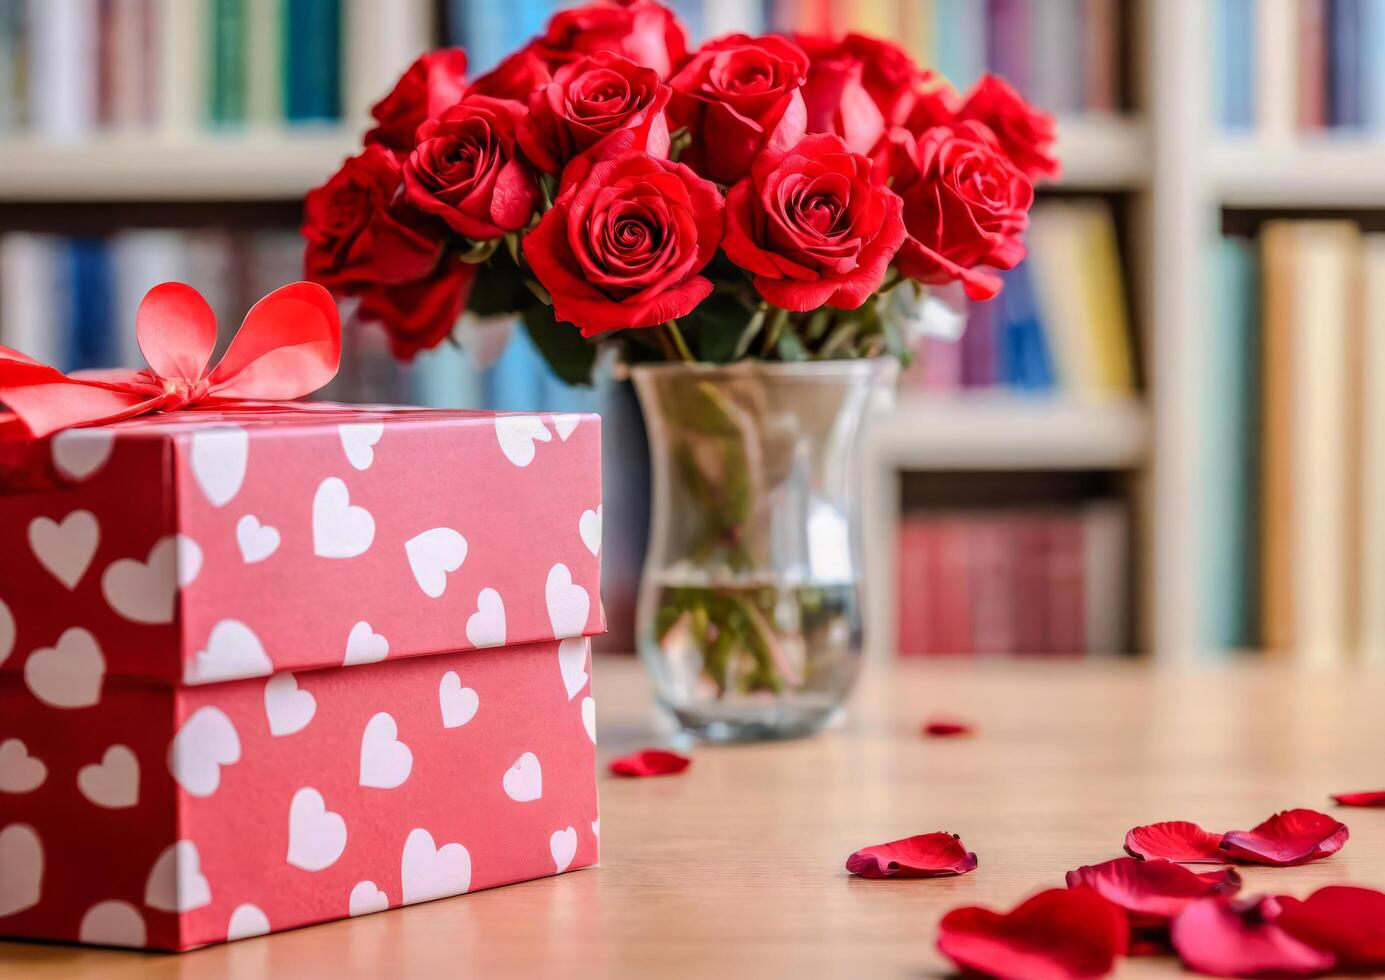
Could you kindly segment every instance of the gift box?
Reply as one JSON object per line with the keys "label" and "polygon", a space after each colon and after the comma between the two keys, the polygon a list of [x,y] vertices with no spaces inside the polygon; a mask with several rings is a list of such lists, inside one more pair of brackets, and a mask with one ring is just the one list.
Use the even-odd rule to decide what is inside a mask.
{"label": "gift box", "polygon": [[605,628],[598,594],[600,535],[599,419],[589,415],[528,415],[256,404],[157,414],[4,444],[7,465],[0,479],[0,935],[176,950],[424,901],[589,866],[598,859],[598,825],[588,636]]}

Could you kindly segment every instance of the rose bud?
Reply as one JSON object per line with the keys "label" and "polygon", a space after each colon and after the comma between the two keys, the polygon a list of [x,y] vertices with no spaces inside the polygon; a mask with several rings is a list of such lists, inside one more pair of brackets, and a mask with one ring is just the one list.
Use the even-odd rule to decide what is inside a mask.
{"label": "rose bud", "polygon": [[416,60],[397,82],[393,90],[370,110],[378,125],[366,133],[365,144],[379,143],[401,154],[407,154],[414,148],[417,129],[424,121],[437,118],[446,110],[460,101],[466,89],[465,75],[467,62],[465,52],[457,47],[427,53]]}
{"label": "rose bud", "polygon": [[528,97],[529,115],[518,131],[518,140],[528,160],[544,173],[559,174],[565,164],[615,132],[628,133],[626,150],[642,150],[657,158],[668,156],[669,136],[664,110],[671,90],[660,82],[657,73],[616,54],[601,52],[559,68],[550,83],[533,91]]}
{"label": "rose bud", "polygon": [[547,61],[551,69],[589,54],[604,51],[616,53],[657,72],[661,80],[666,79],[686,61],[688,48],[685,31],[672,12],[651,0],[625,0],[617,4],[601,3],[561,11],[550,20],[547,31],[534,44],[536,52]]}
{"label": "rose bud", "polygon": [[764,152],[755,162],[750,176],[733,187],[727,196],[727,234],[723,247],[731,261],[752,274],[755,287],[770,304],[794,311],[808,311],[826,305],[844,309],[856,309],[881,287],[887,267],[905,238],[901,199],[874,178],[871,160],[848,150],[840,138],[830,135],[807,136],[787,153]]}
{"label": "rose bud", "polygon": [[832,133],[841,137],[852,152],[870,153],[889,127],[903,124],[921,92],[928,88],[931,74],[920,69],[902,48],[891,42],[858,34],[850,34],[840,39],[795,35],[795,39],[808,55],[811,65],[804,91],[809,133]]}
{"label": "rose bud", "polygon": [[710,280],[698,274],[715,255],[724,231],[724,201],[715,186],[685,166],[632,151],[610,160],[594,161],[579,157],[564,176],[568,187],[523,242],[524,255],[541,284],[551,295],[556,319],[575,324],[587,338],[604,331],[656,325],[688,314],[713,290]]}
{"label": "rose bud", "polygon": [[418,144],[403,165],[405,196],[416,208],[439,217],[453,230],[473,241],[489,241],[526,227],[540,199],[533,172],[517,153],[516,130],[525,113],[517,103],[480,96],[470,96],[437,119],[426,122],[419,128]]}
{"label": "rose bud", "polygon": [[674,92],[668,111],[676,127],[686,127],[693,137],[681,160],[709,178],[723,184],[732,184],[746,176],[755,157],[770,143],[786,151],[805,134],[806,112],[801,89],[806,79],[808,60],[802,49],[786,38],[775,36],[752,38],[737,34],[708,42],[670,82]]}

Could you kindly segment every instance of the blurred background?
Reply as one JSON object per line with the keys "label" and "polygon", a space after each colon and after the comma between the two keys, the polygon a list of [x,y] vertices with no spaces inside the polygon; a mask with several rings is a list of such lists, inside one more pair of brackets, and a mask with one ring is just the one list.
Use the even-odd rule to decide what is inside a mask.
{"label": "blurred background", "polygon": [[[1322,663],[1385,657],[1385,197],[1385,0],[673,0],[694,42],[729,31],[869,32],[896,40],[963,90],[983,71],[997,72],[1059,118],[1064,177],[1043,189],[1030,236],[1031,259],[1010,273],[1001,299],[972,309],[961,341],[926,340],[867,449],[871,644],[888,655],[1016,656],[1146,654],[1177,663],[1247,648]],[[0,342],[67,369],[134,363],[133,312],[150,284],[180,278],[207,295],[228,334],[254,299],[301,274],[300,199],[358,148],[369,108],[424,48],[463,44],[474,76],[526,41],[563,2],[538,0],[0,0]],[[648,505],[642,428],[633,399],[622,384],[571,391],[549,375],[522,332],[464,324],[454,344],[397,365],[372,327],[353,327],[333,399],[474,408],[600,410],[607,423],[605,560],[612,647],[631,649],[630,623]]]}

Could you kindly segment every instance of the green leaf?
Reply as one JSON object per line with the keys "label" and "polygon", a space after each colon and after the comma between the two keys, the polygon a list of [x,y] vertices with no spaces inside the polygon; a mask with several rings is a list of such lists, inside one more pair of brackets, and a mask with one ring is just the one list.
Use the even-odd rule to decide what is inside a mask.
{"label": "green leaf", "polygon": [[714,363],[725,363],[735,359],[738,342],[746,324],[747,314],[743,304],[733,295],[715,294],[706,299],[688,315],[679,320],[679,326],[699,361]]}
{"label": "green leaf", "polygon": [[482,317],[516,314],[534,302],[523,285],[518,268],[506,251],[497,251],[477,272],[468,301],[468,309]]}
{"label": "green leaf", "polygon": [[535,305],[524,311],[523,319],[527,332],[555,375],[566,383],[574,385],[591,385],[596,355],[596,347],[585,339],[575,325],[556,322],[551,306]]}
{"label": "green leaf", "polygon": [[458,256],[463,263],[478,265],[487,261],[495,254],[502,240],[498,238],[479,242],[471,242],[467,248],[459,252]]}

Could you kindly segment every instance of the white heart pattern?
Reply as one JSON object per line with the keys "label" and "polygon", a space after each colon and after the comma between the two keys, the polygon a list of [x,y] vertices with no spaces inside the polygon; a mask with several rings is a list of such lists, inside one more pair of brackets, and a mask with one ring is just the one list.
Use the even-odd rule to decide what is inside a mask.
{"label": "white heart pattern", "polygon": [[480,648],[504,645],[506,638],[506,622],[504,605],[500,594],[494,588],[486,588],[479,593],[477,599],[478,611],[469,617],[466,624],[465,631],[468,641],[475,647]]}
{"label": "white heart pattern", "polygon": [[348,901],[349,916],[357,916],[382,911],[389,907],[389,901],[386,894],[376,886],[373,881],[366,880],[357,883],[351,890]]}
{"label": "white heart pattern", "polygon": [[589,696],[583,699],[581,706],[581,714],[584,727],[591,741],[595,744],[597,740],[596,735],[596,720],[595,715],[596,707],[594,699]]}
{"label": "white heart pattern", "polygon": [[555,638],[582,636],[585,631],[590,609],[590,600],[586,590],[572,582],[571,573],[566,564],[558,563],[551,568],[546,580],[545,593],[548,614]]}
{"label": "white heart pattern", "polygon": [[83,480],[105,465],[115,447],[115,432],[98,426],[90,429],[65,429],[53,437],[53,467],[70,480]]}
{"label": "white heart pattern", "polygon": [[417,828],[410,831],[403,849],[401,861],[401,879],[402,903],[406,905],[465,893],[469,889],[471,877],[471,862],[468,850],[460,843],[448,843],[436,848],[433,836],[425,829]]}
{"label": "white heart pattern", "polygon": [[550,838],[550,852],[554,861],[556,873],[562,873],[568,869],[575,857],[578,842],[575,827],[569,826],[564,829],[553,832]]}
{"label": "white heart pattern", "polygon": [[421,590],[430,598],[438,598],[444,594],[447,583],[447,574],[456,571],[466,559],[468,548],[466,539],[456,530],[444,526],[425,531],[406,542],[405,551],[414,577]]}
{"label": "white heart pattern", "polygon": [[17,627],[12,612],[4,601],[0,599],[0,664],[3,664],[13,650],[16,641]]}
{"label": "white heart pattern", "polygon": [[502,780],[503,789],[507,796],[517,802],[530,802],[540,799],[542,794],[542,774],[540,762],[533,752],[524,752],[505,773]]}
{"label": "white heart pattern", "polygon": [[179,587],[188,586],[199,575],[203,561],[202,551],[195,541],[183,535],[161,537],[149,551],[145,563],[131,557],[110,563],[102,577],[102,591],[110,607],[122,617],[133,622],[148,624],[165,624],[173,621]]}
{"label": "white heart pattern", "polygon": [[138,758],[128,746],[118,744],[107,747],[100,763],[93,763],[80,768],[77,775],[77,784],[82,794],[95,805],[111,809],[120,809],[134,806],[138,803],[140,768]]}
{"label": "white heart pattern", "polygon": [[51,440],[51,451],[54,465],[58,472],[75,481],[83,481],[100,469],[108,460],[114,448],[114,431],[101,427],[64,430],[56,434]]}
{"label": "white heart pattern", "polygon": [[598,505],[595,510],[585,510],[579,520],[579,534],[583,543],[594,556],[599,555],[602,542],[602,506]]}
{"label": "white heart pattern", "polygon": [[370,718],[362,734],[359,762],[359,783],[363,786],[384,789],[393,789],[403,784],[411,773],[413,758],[411,750],[399,739],[396,722],[390,714],[381,711]]}
{"label": "white heart pattern", "polygon": [[584,636],[561,641],[558,648],[558,661],[563,682],[569,701],[582,690],[589,678],[586,668],[588,661],[588,641]]}
{"label": "white heart pattern", "polygon": [[312,508],[312,522],[314,553],[320,557],[336,559],[349,559],[365,553],[373,543],[375,532],[374,518],[365,508],[351,504],[348,487],[338,477],[328,477],[318,487],[314,496]]}
{"label": "white heart pattern", "polygon": [[316,789],[305,787],[295,792],[290,804],[289,823],[289,839],[286,859],[289,864],[307,871],[321,871],[335,863],[344,851],[347,841],[347,827],[341,814],[327,810],[322,796]]}
{"label": "white heart pattern", "polygon": [[100,698],[105,668],[104,657],[93,635],[79,626],[63,631],[54,647],[34,649],[24,664],[25,683],[35,696],[50,706],[64,708],[80,708],[97,704]]}
{"label": "white heart pattern", "polygon": [[524,467],[532,463],[536,450],[534,441],[548,442],[552,440],[552,435],[538,415],[496,415],[494,422],[497,438],[503,454],[514,465]]}
{"label": "white heart pattern", "polygon": [[208,797],[217,791],[221,780],[221,767],[239,762],[241,755],[241,744],[236,730],[229,717],[220,709],[214,706],[202,706],[189,716],[175,735],[170,746],[168,760],[170,772],[185,791],[197,797]]}
{"label": "white heart pattern", "polygon": [[28,540],[32,551],[41,565],[70,590],[74,590],[91,564],[99,544],[100,532],[98,521],[89,510],[73,510],[60,523],[48,517],[36,517],[28,525]]}
{"label": "white heart pattern", "polygon": [[41,896],[44,861],[42,845],[34,829],[27,824],[12,824],[0,830],[0,867],[4,872],[0,877],[0,918],[31,908],[38,903]]}
{"label": "white heart pattern", "polygon": [[47,768],[43,762],[29,754],[27,747],[23,741],[17,738],[10,738],[0,742],[0,792],[16,794],[27,793],[36,789],[46,780]]}
{"label": "white heart pattern", "polygon": [[238,906],[234,909],[228,922],[226,940],[231,941],[264,935],[272,930],[265,912],[256,905],[247,903]]}
{"label": "white heart pattern", "polygon": [[180,840],[165,849],[156,860],[147,878],[144,901],[147,906],[166,912],[187,912],[210,904],[212,895],[209,881],[201,872],[200,855],[194,842],[187,840]]}
{"label": "white heart pattern", "polygon": [[273,672],[273,664],[256,635],[247,625],[237,620],[225,619],[215,624],[210,632],[206,648],[197,652],[184,666],[184,682],[194,685],[266,675]]}
{"label": "white heart pattern", "polygon": [[235,531],[237,542],[243,561],[247,564],[258,563],[272,556],[280,546],[281,536],[277,528],[262,524],[254,514],[248,514],[241,517],[236,524]]}
{"label": "white heart pattern", "polygon": [[263,697],[267,720],[271,734],[275,736],[285,736],[294,734],[306,727],[313,718],[316,710],[316,700],[313,693],[299,689],[295,675],[286,671],[271,677],[266,683]]}
{"label": "white heart pattern", "polygon": [[479,697],[472,688],[462,688],[459,676],[453,671],[448,671],[442,676],[439,687],[439,698],[443,727],[449,729],[463,726],[474,717],[479,707]]}
{"label": "white heart pattern", "polygon": [[342,666],[357,665],[382,661],[388,656],[389,644],[384,636],[373,632],[372,628],[368,622],[362,621],[355,623],[349,632]]}
{"label": "white heart pattern", "polygon": [[213,507],[222,507],[236,496],[242,487],[248,467],[249,435],[245,429],[230,425],[207,427],[194,432],[191,437],[190,465],[195,480]]}
{"label": "white heart pattern", "polygon": [[139,911],[127,901],[110,900],[94,904],[84,915],[79,926],[79,941],[86,944],[132,948],[142,948],[147,942],[146,926]]}
{"label": "white heart pattern", "polygon": [[345,423],[338,425],[338,434],[349,463],[357,470],[366,471],[374,462],[374,447],[383,435],[384,423],[378,422]]}
{"label": "white heart pattern", "polygon": [[550,415],[555,430],[561,441],[566,442],[579,423],[581,416],[577,414],[566,413]]}
{"label": "white heart pattern", "polygon": [[599,818],[592,821],[591,826],[593,835],[598,838],[600,837],[600,821]]}

